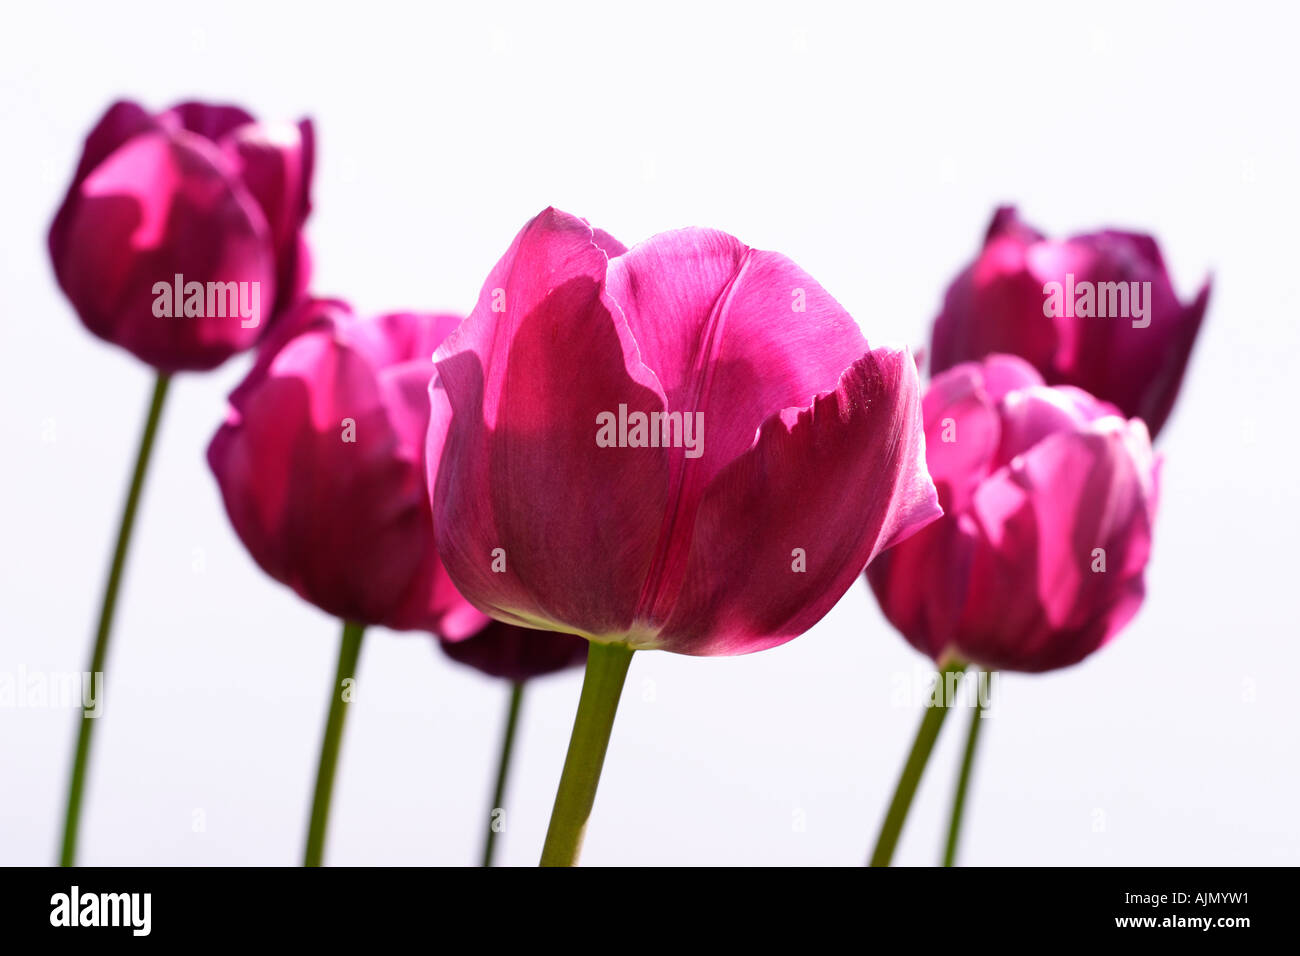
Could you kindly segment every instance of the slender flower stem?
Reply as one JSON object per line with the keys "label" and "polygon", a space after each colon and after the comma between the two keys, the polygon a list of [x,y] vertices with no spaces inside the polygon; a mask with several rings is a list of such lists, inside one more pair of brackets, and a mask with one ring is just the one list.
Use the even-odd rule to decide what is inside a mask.
{"label": "slender flower stem", "polygon": [[976,703],[972,713],[970,726],[956,790],[953,799],[950,825],[942,866],[949,867],[954,866],[959,838],[960,828],[980,730],[984,721],[986,701],[980,695],[977,688],[975,695]]}
{"label": "slender flower stem", "polygon": [[351,696],[342,692],[343,683],[355,675],[365,625],[344,621],[336,675],[331,693],[329,710],[322,744],[306,847],[304,866],[312,867],[321,866],[325,835],[347,704]]}
{"label": "slender flower stem", "polygon": [[[156,379],[119,528],[102,602],[96,637],[92,653],[89,672],[91,681],[104,670],[116,602],[122,579],[132,531],[170,379],[169,375],[160,372]],[[98,719],[83,715],[80,722],[68,793],[64,832],[59,865],[70,866],[74,864],[81,807],[89,756],[92,731]]]}
{"label": "slender flower stem", "polygon": [[508,713],[500,750],[496,787],[489,816],[489,823],[484,848],[482,866],[491,868],[498,825],[497,811],[503,809],[504,800],[515,733],[523,698],[524,684],[521,680],[512,684]]}
{"label": "slender flower stem", "polygon": [[572,733],[540,862],[541,866],[573,866],[577,863],[594,799],[621,693],[633,652],[627,645],[592,642],[589,648],[585,677]]}
{"label": "slender flower stem", "polygon": [[940,667],[932,699],[928,702],[912,748],[905,764],[872,855],[869,862],[871,866],[889,866],[914,796],[943,722],[952,703],[953,694],[949,693],[949,675],[960,675],[965,669],[966,663],[953,660]]}

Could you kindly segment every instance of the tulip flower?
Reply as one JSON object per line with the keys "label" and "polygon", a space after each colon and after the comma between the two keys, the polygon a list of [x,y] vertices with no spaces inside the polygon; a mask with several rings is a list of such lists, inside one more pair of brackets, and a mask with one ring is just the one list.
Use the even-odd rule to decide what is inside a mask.
{"label": "tulip flower", "polygon": [[822,618],[871,559],[939,515],[935,491],[924,466],[919,387],[914,361],[905,350],[871,349],[851,317],[811,276],[780,254],[756,250],[721,232],[692,228],[662,234],[629,250],[580,219],[549,208],[527,224],[487,278],[474,311],[435,353],[428,463],[438,549],[451,579],[475,607],[506,623],[579,635],[591,643],[582,695],[542,859],[544,864],[575,863],[632,652],[642,648],[705,656],[749,653],[779,645],[801,634]]}
{"label": "tulip flower", "polygon": [[461,640],[440,639],[439,644],[446,655],[489,676],[510,681],[511,689],[497,764],[496,781],[482,857],[482,866],[490,867],[493,861],[497,835],[503,824],[504,803],[515,733],[521,712],[526,684],[531,679],[584,663],[587,655],[587,641],[575,636],[556,632],[530,630],[492,620],[484,629],[474,636]]}
{"label": "tulip flower", "polygon": [[300,232],[310,209],[309,193],[314,162],[314,133],[309,119],[294,125],[260,123],[239,107],[186,103],[153,115],[131,101],[114,103],[89,135],[71,186],[49,230],[49,249],[58,282],[88,329],[164,373],[210,369],[257,342],[274,319],[306,289],[310,260]]}
{"label": "tulip flower", "polygon": [[1059,240],[1048,239],[1019,219],[1014,207],[997,210],[979,257],[950,284],[932,333],[931,370],[934,375],[955,365],[997,353],[1017,354],[1035,367],[1049,385],[1073,385],[1117,406],[1126,416],[1142,418],[1154,437],[1169,417],[1209,301],[1209,279],[1189,304],[1180,303],[1155,239],[1147,235],[1110,230]]}
{"label": "tulip flower", "polygon": [[[238,107],[187,103],[153,115],[131,102],[114,103],[89,134],[70,186],[49,230],[48,245],[57,281],[89,331],[124,348],[158,371],[110,565],[90,667],[91,673],[102,673],[131,534],[171,375],[179,371],[212,369],[238,350],[251,347],[306,285],[310,262],[300,233],[310,207],[309,195],[314,161],[314,138],[310,120],[294,126],[262,124]],[[69,789],[61,862],[72,865],[94,721],[81,720]]]}
{"label": "tulip flower", "polygon": [[[945,673],[958,673],[967,666],[1037,673],[1074,665],[1112,639],[1137,612],[1145,595],[1144,573],[1150,555],[1158,485],[1158,460],[1153,454],[1146,426],[1140,419],[1125,419],[1118,408],[1071,386],[1049,387],[1029,364],[1014,356],[994,355],[979,363],[962,363],[937,376],[924,397],[927,462],[944,510],[943,517],[879,558],[865,573],[887,619]],[[875,860],[887,863],[916,783],[950,701],[929,708],[903,782]]]}
{"label": "tulip flower", "polygon": [[348,681],[356,667],[364,627],[378,625],[400,630],[427,630],[450,639],[469,637],[489,622],[460,596],[438,561],[424,479],[424,440],[428,424],[428,389],[433,349],[460,322],[457,316],[401,313],[359,320],[344,302],[309,299],[287,317],[265,344],[247,378],[230,395],[230,414],[211,441],[207,456],[235,530],[261,569],[308,601],[344,621],[342,645],[330,705],[308,838],[307,865],[320,864],[333,775],[343,726]]}

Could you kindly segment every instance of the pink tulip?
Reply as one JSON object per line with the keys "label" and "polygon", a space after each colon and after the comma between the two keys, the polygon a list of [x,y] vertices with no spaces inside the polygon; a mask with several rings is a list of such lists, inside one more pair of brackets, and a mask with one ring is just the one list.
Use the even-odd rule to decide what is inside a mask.
{"label": "pink tulip", "polygon": [[886,617],[917,648],[938,661],[951,654],[985,668],[1038,672],[1075,664],[1107,642],[1133,617],[1142,602],[1157,499],[1158,468],[1143,421],[1124,419],[1116,408],[1070,386],[1047,387],[1034,369],[1020,358],[997,354],[980,363],[962,363],[936,377],[924,399],[927,459],[945,513],[941,519],[879,558],[866,572]]}
{"label": "pink tulip", "polygon": [[155,116],[130,101],[115,103],[90,133],[69,191],[50,228],[49,247],[58,282],[91,333],[126,349],[162,372],[209,369],[256,343],[275,319],[305,291],[310,267],[301,231],[309,210],[315,145],[312,123],[264,125],[238,107],[185,103]]}
{"label": "pink tulip", "polygon": [[428,391],[433,350],[460,321],[456,316],[400,313],[362,321],[342,301],[308,300],[289,316],[262,348],[252,371],[230,396],[230,414],[209,445],[208,458],[233,526],[254,558],[267,573],[325,611],[352,622],[431,631],[454,639],[469,636],[484,627],[487,619],[462,599],[438,562],[424,478],[423,445],[428,423]]}
{"label": "pink tulip", "polygon": [[549,208],[527,224],[488,277],[472,315],[436,352],[427,464],[439,552],[458,589],[477,607],[501,621],[580,635],[597,642],[699,655],[741,654],[779,645],[806,631],[828,611],[871,559],[939,515],[935,490],[925,470],[918,377],[906,350],[870,349],[851,317],[806,273],[782,255],[752,249],[722,232],[691,228],[662,234],[629,250],[582,220]]}
{"label": "pink tulip", "polygon": [[584,639],[569,634],[531,630],[497,621],[490,621],[484,629],[463,640],[440,639],[439,644],[446,655],[457,662],[474,668],[484,674],[518,683],[580,665],[586,660],[588,644]]}
{"label": "pink tulip", "polygon": [[997,352],[1019,355],[1035,367],[1050,385],[1073,385],[1117,406],[1127,416],[1143,418],[1154,437],[1164,425],[1174,404],[1210,296],[1210,281],[1206,281],[1193,301],[1185,306],[1177,297],[1156,241],[1147,235],[1112,230],[1051,241],[1020,220],[1012,206],[997,210],[979,257],[951,285],[933,329],[931,367],[933,373]]}

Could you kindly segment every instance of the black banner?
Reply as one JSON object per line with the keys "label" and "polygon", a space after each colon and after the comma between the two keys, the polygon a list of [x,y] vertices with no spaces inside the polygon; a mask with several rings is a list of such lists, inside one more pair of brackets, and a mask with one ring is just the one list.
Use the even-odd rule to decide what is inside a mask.
{"label": "black banner", "polygon": [[333,944],[429,937],[431,923],[446,925],[449,943],[465,946],[465,933],[495,947],[512,936],[578,943],[588,931],[592,942],[612,943],[608,929],[584,928],[587,912],[623,920],[624,932],[663,933],[679,920],[688,927],[702,918],[728,934],[827,931],[842,923],[865,945],[906,934],[973,934],[971,944],[1126,936],[1178,945],[1196,938],[1229,944],[1258,929],[1284,933],[1290,924],[1282,912],[1290,896],[1294,873],[1280,869],[926,869],[787,871],[676,869],[604,872],[593,867],[574,871],[379,869],[85,869],[1,869],[0,922],[7,943],[65,937],[79,945],[150,940],[237,943],[269,938]]}

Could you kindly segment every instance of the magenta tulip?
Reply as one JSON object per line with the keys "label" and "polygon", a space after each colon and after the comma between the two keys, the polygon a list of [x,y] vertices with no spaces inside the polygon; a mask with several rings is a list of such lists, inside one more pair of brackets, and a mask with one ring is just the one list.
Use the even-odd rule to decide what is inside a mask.
{"label": "magenta tulip", "polygon": [[234,528],[255,560],[268,574],[323,610],[349,621],[429,631],[452,638],[467,637],[481,629],[487,620],[460,597],[438,561],[424,479],[423,444],[428,422],[427,394],[433,349],[459,322],[458,316],[399,313],[361,321],[342,301],[308,300],[289,316],[260,352],[251,373],[230,396],[230,415],[211,441],[208,457]]}
{"label": "magenta tulip", "polygon": [[720,232],[693,228],[662,234],[629,251],[575,217],[549,208],[527,224],[489,276],[472,315],[436,352],[428,461],[439,549],[449,573],[470,602],[502,621],[580,635],[597,642],[702,655],[741,654],[778,645],[807,630],[829,610],[873,556],[916,531],[940,512],[924,466],[917,372],[907,351],[870,348],[850,316],[808,274],[782,255],[754,250]]}
{"label": "magenta tulip", "polygon": [[918,377],[906,350],[870,349],[850,315],[804,271],[781,255],[752,249],[722,232],[691,228],[662,234],[629,250],[576,217],[549,208],[528,223],[488,277],[472,315],[435,353],[428,463],[438,549],[453,580],[470,602],[501,621],[582,636],[592,642],[577,716],[542,858],[546,866],[576,862],[630,658],[636,648],[696,655],[740,654],[780,645],[814,626],[877,553],[909,536],[939,514],[935,490],[925,470]]}
{"label": "magenta tulip", "polygon": [[1049,385],[1073,385],[1117,406],[1125,415],[1144,419],[1153,437],[1164,426],[1174,404],[1210,296],[1208,279],[1189,305],[1179,301],[1155,239],[1147,235],[1111,230],[1051,241],[1020,220],[1011,206],[997,210],[979,256],[950,286],[932,334],[931,370],[937,374],[959,363],[998,353],[1018,354],[1037,369]]}
{"label": "magenta tulip", "polygon": [[[945,513],[941,518],[875,561],[865,572],[886,617],[915,647],[933,658],[941,670],[870,859],[871,865],[889,866],[915,792],[948,710],[955,704],[952,680],[973,663],[981,669],[1042,672],[1075,664],[1113,638],[1138,610],[1145,594],[1144,575],[1151,549],[1159,470],[1145,423],[1073,386],[1048,387],[1035,369],[1021,358],[998,354],[979,362],[961,363],[936,376],[924,398],[926,456]],[[943,862],[955,862],[963,808],[986,701],[985,691],[977,694],[953,805]]]}
{"label": "magenta tulip", "polygon": [[[301,232],[308,211],[314,156],[313,130],[309,120],[295,126],[260,124],[238,107],[185,103],[155,116],[130,101],[114,103],[89,134],[71,184],[49,230],[48,245],[57,281],[88,329],[100,338],[123,347],[157,371],[108,574],[88,670],[102,672],[132,532],[172,373],[213,368],[238,351],[252,346],[305,289],[310,265]],[[61,855],[62,865],[73,864],[94,719],[81,721],[74,753]]]}
{"label": "magenta tulip", "polygon": [[1158,468],[1143,421],[1124,419],[1116,408],[1070,386],[1048,387],[1032,367],[1016,357],[997,355],[978,363],[963,363],[937,376],[924,398],[927,461],[945,513],[942,518],[881,557],[865,572],[886,616],[914,646],[939,662],[952,657],[988,668],[1038,672],[1075,664],[1107,642],[1135,615],[1142,601],[1157,498]]}
{"label": "magenta tulip", "polygon": [[239,107],[186,103],[156,115],[129,101],[114,104],[90,133],[69,191],[49,230],[49,248],[59,284],[91,333],[126,349],[162,373],[209,369],[256,343],[277,317],[305,291],[310,261],[300,232],[310,209],[310,190],[314,161],[314,134],[309,119],[294,125],[260,123]]}

